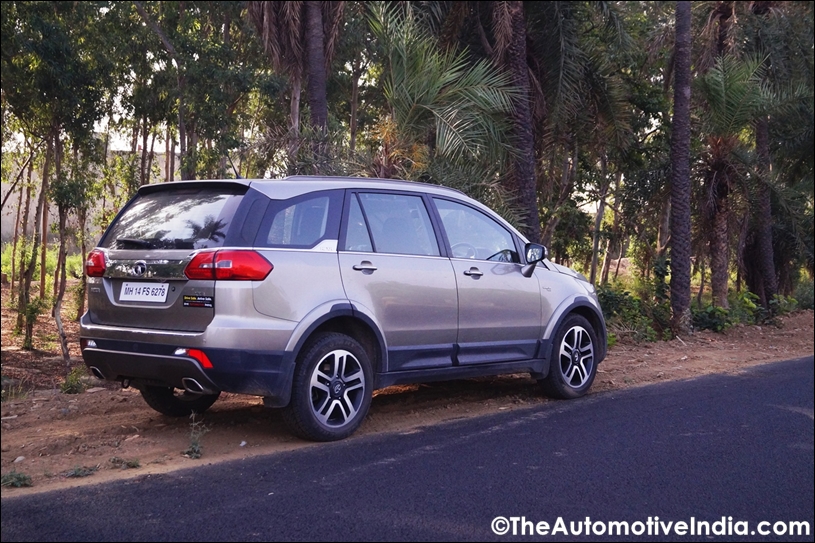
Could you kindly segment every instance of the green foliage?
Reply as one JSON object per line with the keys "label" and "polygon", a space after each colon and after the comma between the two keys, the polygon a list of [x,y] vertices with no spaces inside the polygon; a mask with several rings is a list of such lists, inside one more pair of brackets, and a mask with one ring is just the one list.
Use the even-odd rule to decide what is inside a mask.
{"label": "green foliage", "polygon": [[798,302],[799,309],[815,309],[815,283],[812,281],[800,281],[795,288],[794,297]]}
{"label": "green foliage", "polygon": [[651,308],[638,297],[632,296],[630,292],[601,285],[598,289],[598,295],[600,302],[609,331],[619,338],[628,337],[636,341],[655,341],[660,338],[653,326],[653,321],[649,314]]}
{"label": "green foliage", "polygon": [[183,456],[193,459],[201,458],[203,451],[201,440],[204,435],[209,432],[209,428],[204,425],[202,421],[196,419],[196,414],[192,413],[190,416],[191,421],[190,426],[190,440],[189,447],[185,450],[181,452]]}
{"label": "green foliage", "polygon": [[73,468],[65,473],[64,476],[68,478],[81,478],[89,476],[93,474],[98,470],[100,466],[96,465],[97,466],[78,466]]}
{"label": "green foliage", "polygon": [[746,290],[739,293],[730,295],[728,301],[729,305],[728,316],[728,324],[734,324],[738,323],[745,324],[756,324],[762,322],[767,316],[766,311],[760,303],[760,298],[755,294]]}
{"label": "green foliage", "polygon": [[86,386],[82,379],[87,376],[84,367],[79,366],[72,369],[61,384],[60,387],[60,391],[64,394],[79,394],[85,391]]}
{"label": "green foliage", "polygon": [[731,325],[728,312],[725,308],[709,305],[701,309],[692,308],[693,327],[698,330],[711,330],[717,332],[722,332]]}
{"label": "green foliage", "polygon": [[140,463],[139,459],[132,459],[128,460],[117,456],[115,456],[110,459],[111,464],[116,467],[122,469],[135,469],[140,467]]}
{"label": "green foliage", "polygon": [[798,301],[794,298],[790,296],[785,296],[777,293],[770,302],[771,312],[775,315],[785,315],[795,311],[798,307]]}
{"label": "green foliage", "polygon": [[32,487],[32,482],[31,477],[25,474],[13,470],[2,475],[2,487],[13,487],[17,488],[26,487]]}
{"label": "green foliage", "polygon": [[[11,277],[12,257],[15,259],[15,268],[18,279],[20,274],[19,267],[20,254],[24,250],[28,251],[30,256],[30,243],[24,239],[18,243],[16,255],[12,255],[13,243],[5,243],[2,248],[0,264],[3,273],[7,274],[9,278]],[[81,255],[69,255],[66,261],[66,270],[69,277],[79,277],[83,272],[83,264]],[[47,276],[53,276],[56,269],[56,265],[58,257],[58,247],[54,245],[50,245],[47,249],[46,258],[46,272]],[[34,275],[35,278],[39,277],[40,271],[40,259],[38,254]]]}

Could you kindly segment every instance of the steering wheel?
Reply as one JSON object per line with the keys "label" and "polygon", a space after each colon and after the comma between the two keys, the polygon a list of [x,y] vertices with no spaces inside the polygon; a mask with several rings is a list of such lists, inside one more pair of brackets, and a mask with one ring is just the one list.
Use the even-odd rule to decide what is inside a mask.
{"label": "steering wheel", "polygon": [[516,262],[514,252],[509,249],[504,249],[494,254],[487,258],[488,261],[507,262]]}
{"label": "steering wheel", "polygon": [[455,244],[451,247],[452,249],[453,257],[458,258],[467,258],[472,259],[476,258],[477,252],[476,248],[472,245],[466,242],[460,242]]}

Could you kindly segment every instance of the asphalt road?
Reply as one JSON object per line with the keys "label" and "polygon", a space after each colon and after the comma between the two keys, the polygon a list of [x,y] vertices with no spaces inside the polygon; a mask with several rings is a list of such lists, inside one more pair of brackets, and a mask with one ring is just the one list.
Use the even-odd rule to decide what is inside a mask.
{"label": "asphalt road", "polygon": [[[738,376],[717,375],[591,396],[570,402],[552,402],[533,408],[435,426],[411,433],[360,437],[280,454],[130,480],[2,500],[2,541],[233,540],[237,541],[478,540],[812,540],[814,508],[813,357],[755,367]],[[790,535],[790,521],[808,521],[809,535]],[[505,536],[495,535],[493,528],[510,530]]]}

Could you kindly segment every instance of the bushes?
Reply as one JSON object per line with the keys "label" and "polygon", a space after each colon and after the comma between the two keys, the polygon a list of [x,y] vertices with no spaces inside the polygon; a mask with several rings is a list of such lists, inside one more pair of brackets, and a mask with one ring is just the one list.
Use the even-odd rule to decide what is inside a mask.
{"label": "bushes", "polygon": [[653,320],[648,314],[652,313],[639,297],[633,296],[627,291],[610,287],[598,287],[598,295],[609,332],[618,338],[628,337],[638,341],[655,341],[660,338],[653,326]]}
{"label": "bushes", "polygon": [[815,284],[812,280],[808,282],[804,281],[800,281],[796,287],[794,294],[795,299],[798,301],[798,309],[815,309]]}

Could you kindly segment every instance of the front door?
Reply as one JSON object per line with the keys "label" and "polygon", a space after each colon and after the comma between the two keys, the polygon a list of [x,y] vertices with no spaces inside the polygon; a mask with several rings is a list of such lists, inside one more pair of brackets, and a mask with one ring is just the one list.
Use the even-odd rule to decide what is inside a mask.
{"label": "front door", "polygon": [[522,265],[512,234],[498,222],[481,211],[458,202],[441,198],[433,198],[450,245],[452,263],[458,288],[459,312],[457,342],[459,346],[458,364],[474,364],[529,359],[535,356],[541,334],[541,300],[539,283],[537,277],[524,277],[521,272]]}

